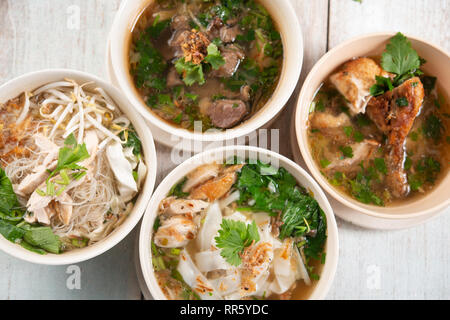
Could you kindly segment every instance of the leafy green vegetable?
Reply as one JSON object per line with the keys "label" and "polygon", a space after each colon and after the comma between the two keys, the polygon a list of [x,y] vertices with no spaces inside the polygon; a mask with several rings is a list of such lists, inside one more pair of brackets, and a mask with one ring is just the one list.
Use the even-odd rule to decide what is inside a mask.
{"label": "leafy green vegetable", "polygon": [[409,105],[409,103],[406,97],[400,97],[396,99],[396,105],[400,107],[404,107]]}
{"label": "leafy green vegetable", "polygon": [[411,43],[403,34],[399,32],[395,36],[391,38],[384,51],[381,58],[381,65],[385,71],[392,73],[396,75],[392,82],[390,78],[376,76],[376,84],[369,89],[372,96],[377,96],[391,90],[413,76],[423,75],[423,72],[419,70],[420,67],[425,61],[419,57],[418,53],[413,49]]}
{"label": "leafy green vegetable", "polygon": [[211,42],[207,48],[207,53],[208,53],[204,60],[209,63],[210,63],[213,69],[216,70],[218,69],[225,64],[225,61],[220,52],[218,49],[217,45]]}
{"label": "leafy green vegetable", "polygon": [[319,205],[315,199],[303,188],[298,186],[296,179],[284,168],[276,168],[258,161],[256,164],[246,164],[239,173],[238,180],[235,186],[240,192],[240,198],[238,202],[242,209],[246,209],[256,212],[266,212],[273,216],[278,216],[283,223],[280,229],[280,240],[289,237],[305,237],[308,239],[317,237],[317,240],[310,242],[306,241],[307,245],[318,242],[307,254],[307,259],[313,251],[317,257],[322,253],[326,237],[326,227],[319,229],[321,223],[326,224]]}
{"label": "leafy green vegetable", "polygon": [[257,242],[260,238],[256,224],[254,221],[248,225],[241,221],[237,221],[229,219],[223,219],[219,233],[215,240],[218,248],[222,248],[220,254],[230,265],[238,266],[242,263],[240,255],[246,247],[250,246],[253,242]]}
{"label": "leafy green vegetable", "polygon": [[[127,131],[128,136],[125,143],[122,145],[125,147],[132,147],[133,149],[133,154],[137,156],[139,156],[142,152],[142,144],[133,127],[130,127]],[[125,137],[125,132],[121,132],[119,136],[123,141]]]}
{"label": "leafy green vegetable", "polygon": [[140,38],[136,43],[136,51],[139,55],[139,61],[136,67],[132,70],[137,88],[147,87],[162,91],[166,86],[166,81],[163,75],[168,66],[160,53],[154,46],[150,40],[149,40],[152,36],[147,33],[143,33]]}
{"label": "leafy green vegetable", "polygon": [[356,131],[353,133],[353,137],[356,142],[362,142],[364,139],[365,138],[363,134],[359,131]]}
{"label": "leafy green vegetable", "polygon": [[182,189],[187,180],[186,176],[184,179],[183,179],[178,183],[174,186],[172,188],[169,192],[169,196],[174,196],[177,198],[183,198],[188,196],[189,194],[182,191]]}
{"label": "leafy green vegetable", "polygon": [[376,96],[384,94],[385,92],[393,90],[394,87],[390,78],[386,77],[378,76],[376,76],[376,84],[371,87],[370,89],[370,93],[372,96]]}
{"label": "leafy green vegetable", "polygon": [[161,21],[160,20],[160,15],[157,15],[154,21],[151,26],[147,29],[147,33],[154,39],[155,39],[159,38],[160,34],[170,25],[171,20],[169,19]]}
{"label": "leafy green vegetable", "polygon": [[430,93],[435,87],[437,79],[436,77],[428,76],[423,76],[421,80],[423,84],[424,88],[427,93]]}
{"label": "leafy green vegetable", "polygon": [[9,215],[9,212],[14,208],[18,206],[18,203],[16,195],[13,189],[12,184],[10,180],[6,175],[5,171],[0,167],[0,212]]}
{"label": "leafy green vegetable", "polygon": [[348,180],[351,188],[351,192],[354,197],[360,202],[368,204],[372,203],[379,206],[383,206],[384,204],[381,198],[380,198],[371,190],[370,185],[370,180],[367,176],[360,172],[354,180]]}
{"label": "leafy green vegetable", "polygon": [[327,159],[323,159],[319,161],[321,162],[320,163],[322,168],[326,168],[327,166],[331,164],[331,162]]}
{"label": "leafy green vegetable", "polygon": [[420,67],[421,63],[420,57],[417,53],[412,47],[411,43],[403,34],[399,32],[394,36],[386,46],[386,48],[382,55],[381,64],[384,70],[396,74],[398,78],[409,73],[414,72]]}
{"label": "leafy green vegetable", "polygon": [[431,157],[426,157],[417,162],[415,168],[416,174],[408,174],[408,180],[410,187],[412,191],[417,191],[420,187],[426,183],[434,184],[441,169],[441,165],[439,161],[436,160]]}
{"label": "leafy green vegetable", "polygon": [[433,114],[430,114],[425,120],[425,121],[422,127],[424,133],[426,137],[432,139],[436,142],[438,142],[441,138],[444,127],[442,123],[442,120],[437,116]]}
{"label": "leafy green vegetable", "polygon": [[352,158],[353,156],[353,151],[352,147],[348,146],[340,146],[339,149],[343,154],[344,157],[347,158]]}
{"label": "leafy green vegetable", "polygon": [[344,132],[348,138],[349,137],[352,135],[353,131],[353,127],[351,126],[344,126],[343,128]]}
{"label": "leafy green vegetable", "polygon": [[27,231],[24,236],[24,240],[33,246],[43,249],[50,253],[59,254],[60,250],[61,243],[58,236],[55,235],[50,227],[35,227]]}
{"label": "leafy green vegetable", "polygon": [[24,229],[17,227],[9,222],[3,221],[5,220],[0,219],[0,234],[1,234],[8,240],[15,243],[16,242],[22,239],[26,232]]}
{"label": "leafy green vegetable", "polygon": [[374,164],[377,170],[382,173],[386,175],[387,173],[387,169],[384,158],[375,158],[374,160]]}
{"label": "leafy green vegetable", "polygon": [[181,58],[176,61],[175,66],[176,69],[179,74],[182,75],[184,83],[189,86],[190,86],[197,82],[198,84],[203,85],[205,82],[202,66],[201,64],[195,64],[190,61],[186,62],[184,58]]}

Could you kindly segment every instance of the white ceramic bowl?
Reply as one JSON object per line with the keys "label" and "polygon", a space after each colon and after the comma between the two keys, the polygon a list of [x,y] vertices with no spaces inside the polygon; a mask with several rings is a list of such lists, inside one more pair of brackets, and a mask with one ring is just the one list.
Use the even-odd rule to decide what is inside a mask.
{"label": "white ceramic bowl", "polygon": [[[337,68],[345,62],[355,57],[381,55],[389,39],[396,33],[377,33],[362,36],[352,39],[332,49],[319,60],[310,72],[304,83],[298,99],[295,116],[295,128],[297,139],[302,156],[309,170],[325,191],[342,204],[362,214],[377,218],[395,220],[402,219],[406,220],[413,219],[423,221],[434,216],[450,205],[450,198],[447,193],[450,188],[450,173],[427,195],[416,200],[395,206],[381,207],[364,204],[343,193],[336,190],[320,172],[319,168],[311,156],[307,135],[309,108],[315,94],[321,83]],[[422,69],[427,73],[438,78],[438,84],[445,93],[450,94],[450,56],[443,49],[429,43],[424,40],[413,37],[407,35],[413,47],[421,57],[428,61]]]}
{"label": "white ceramic bowl", "polygon": [[111,58],[114,76],[120,88],[134,107],[154,126],[161,129],[166,135],[159,137],[155,130],[155,139],[164,144],[168,144],[167,134],[184,139],[204,142],[223,141],[243,136],[253,132],[275,118],[283,108],[294,90],[300,75],[303,57],[303,45],[301,29],[296,15],[289,0],[259,0],[268,9],[277,25],[281,34],[284,51],[283,64],[279,83],[272,96],[263,108],[248,120],[233,128],[221,132],[203,133],[195,133],[169,124],[153,113],[149,109],[139,95],[135,87],[129,71],[128,60],[128,50],[132,30],[139,14],[154,0],[144,0],[140,1],[124,0],[118,11],[109,37]]}
{"label": "white ceramic bowl", "polygon": [[141,267],[144,279],[147,286],[154,299],[166,299],[156,280],[152,264],[151,242],[154,222],[157,215],[160,202],[166,197],[172,187],[189,172],[201,165],[215,161],[222,164],[222,161],[231,157],[237,155],[241,158],[247,158],[277,161],[279,166],[283,167],[295,177],[300,185],[311,191],[326,215],[327,219],[328,236],[325,249],[326,253],[326,261],[322,270],[320,279],[310,296],[310,299],[323,299],[329,290],[335,275],[338,259],[339,244],[338,243],[338,232],[334,215],[331,207],[325,195],[318,185],[307,172],[294,162],[283,156],[271,151],[261,148],[246,146],[230,146],[207,151],[199,154],[187,160],[177,167],[162,181],[152,197],[141,224],[139,243],[139,254]]}
{"label": "white ceramic bowl", "polygon": [[0,249],[14,257],[34,263],[50,265],[60,265],[77,263],[94,257],[100,255],[114,246],[127,236],[139,221],[145,209],[150,198],[155,184],[157,160],[153,138],[151,133],[143,121],[129,105],[120,92],[114,87],[98,77],[80,71],[61,69],[49,69],[25,74],[6,83],[0,87],[0,102],[5,102],[17,96],[25,91],[31,91],[51,82],[63,80],[65,78],[73,79],[79,83],[94,82],[93,86],[103,88],[108,95],[114,100],[122,112],[127,115],[141,139],[144,154],[148,170],[146,179],[142,189],[134,207],[130,214],[120,226],[104,239],[91,246],[66,252],[58,255],[49,253],[45,255],[40,255],[29,251],[16,244],[10,242],[0,235]]}

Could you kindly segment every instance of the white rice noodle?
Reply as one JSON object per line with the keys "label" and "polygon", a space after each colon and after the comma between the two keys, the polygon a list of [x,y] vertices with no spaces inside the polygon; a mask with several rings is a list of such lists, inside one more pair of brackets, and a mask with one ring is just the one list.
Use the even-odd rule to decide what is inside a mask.
{"label": "white rice noodle", "polygon": [[224,258],[220,254],[220,250],[209,250],[205,251],[199,252],[195,254],[195,259],[196,265],[200,271],[205,273],[210,271],[217,270],[227,270],[231,268],[231,265],[226,262]]}
{"label": "white rice noodle", "polygon": [[208,250],[216,244],[214,239],[217,234],[219,229],[220,229],[220,225],[222,221],[222,214],[218,203],[216,200],[209,208],[206,214],[204,222],[196,239],[198,247],[199,247],[199,251],[203,251]]}
{"label": "white rice noodle", "polygon": [[224,219],[227,219],[249,223],[247,220],[247,218],[241,213],[237,211],[234,212],[234,213],[228,216],[224,217]]}
{"label": "white rice noodle", "polygon": [[303,279],[306,285],[311,285],[311,281],[309,275],[298,248],[295,244],[294,246],[294,257],[297,263],[297,267],[296,280]]}
{"label": "white rice noodle", "polygon": [[295,283],[296,277],[297,266],[292,264],[292,260],[293,244],[292,239],[288,238],[283,241],[283,248],[276,249],[274,253],[273,266],[274,273],[275,279],[270,288],[274,293],[280,294],[285,292]]}
{"label": "white rice noodle", "polygon": [[240,192],[237,190],[229,195],[225,198],[221,200],[220,201],[220,208],[223,209],[235,201],[239,200],[240,196]]}
{"label": "white rice noodle", "polygon": [[27,92],[25,92],[25,101],[24,106],[21,113],[16,122],[18,124],[22,123],[24,121],[28,114],[30,106],[30,94]]}
{"label": "white rice noodle", "polygon": [[133,171],[131,165],[125,157],[123,153],[123,149],[120,143],[115,142],[108,146],[106,150],[106,155],[110,166],[117,180],[118,185],[118,189],[123,201],[127,201],[131,200],[134,195],[137,191],[137,185],[132,173]]}
{"label": "white rice noodle", "polygon": [[147,172],[147,167],[143,160],[141,159],[140,158],[137,171],[138,176],[137,185],[139,189],[142,185],[145,179]]}
{"label": "white rice noodle", "polygon": [[183,278],[183,279],[191,288],[194,291],[199,295],[202,300],[221,300],[222,296],[218,292],[206,278],[198,269],[193,262],[190,256],[187,251],[183,249],[180,254],[180,258],[179,263],[177,269]]}
{"label": "white rice noodle", "polygon": [[240,295],[239,292],[241,279],[240,272],[236,268],[228,272],[228,275],[216,279],[210,280],[211,283],[225,299],[236,297],[235,299],[240,299]]}

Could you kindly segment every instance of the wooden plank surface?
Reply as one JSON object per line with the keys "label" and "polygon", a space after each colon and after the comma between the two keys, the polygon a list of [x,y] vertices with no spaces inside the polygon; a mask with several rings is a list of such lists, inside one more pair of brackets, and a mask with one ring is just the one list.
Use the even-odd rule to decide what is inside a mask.
{"label": "wooden plank surface", "polygon": [[[354,226],[338,219],[340,238],[340,260],[334,284],[327,298],[364,299],[450,299],[450,239],[448,231],[450,224],[450,211],[448,207],[446,212],[440,217],[421,226],[406,230],[389,232],[371,231]],[[328,49],[332,48],[344,41],[358,35],[374,32],[399,31],[426,39],[450,51],[450,26],[449,21],[450,1],[406,0],[363,0],[362,4],[349,0],[330,0],[330,8],[328,38]]]}
{"label": "wooden plank surface", "polygon": [[[371,298],[450,298],[449,235],[450,218],[448,209],[444,215],[422,226],[407,230],[391,232],[371,231],[353,226],[338,219],[340,234],[340,260],[336,277],[328,299]],[[75,68],[106,77],[105,67],[106,39],[120,0],[0,0],[0,84],[25,72],[53,67]],[[363,5],[350,0],[291,0],[298,15],[303,32],[305,52],[304,64],[300,82],[295,93],[282,114],[270,127],[280,129],[281,145],[279,152],[291,158],[289,126],[296,97],[302,81],[317,60],[330,48],[355,35],[376,31],[404,31],[430,40],[450,50],[449,1],[411,0],[363,0]],[[133,254],[135,231],[115,248],[101,256],[79,265],[81,273],[81,289],[68,290],[67,285],[68,276],[67,267],[46,267],[29,264],[0,253],[0,299],[32,298],[87,299],[93,298],[134,299],[139,298],[140,294],[134,273]],[[170,149],[158,144],[158,184],[175,166],[170,160]],[[78,9],[80,13],[79,30],[71,19]]]}

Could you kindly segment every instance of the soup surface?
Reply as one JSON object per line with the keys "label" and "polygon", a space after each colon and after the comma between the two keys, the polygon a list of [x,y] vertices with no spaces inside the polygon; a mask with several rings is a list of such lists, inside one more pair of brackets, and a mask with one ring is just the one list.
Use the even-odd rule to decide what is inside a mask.
{"label": "soup surface", "polygon": [[139,94],[153,112],[163,119],[174,125],[191,130],[224,129],[234,127],[254,115],[270,98],[277,84],[282,64],[283,49],[280,35],[266,9],[255,0],[170,0],[154,2],[141,14],[133,30],[129,58],[130,72]]}
{"label": "soup surface", "polygon": [[324,248],[327,236],[326,217],[318,203],[308,191],[298,184],[294,177],[282,167],[278,169],[260,162],[254,163],[235,161],[229,165],[221,165],[214,163],[203,165],[191,172],[174,187],[160,205],[158,216],[155,221],[152,243],[152,262],[158,283],[168,299],[296,299],[307,298],[319,277],[321,265],[325,263]]}
{"label": "soup surface", "polygon": [[[318,91],[311,106],[308,133],[309,144],[313,157],[323,174],[333,186],[361,202],[380,206],[397,204],[430,192],[447,173],[449,164],[449,123],[450,119],[449,108],[442,93],[439,89],[437,79],[431,75],[425,75],[419,68],[424,62],[414,50],[408,40],[399,33],[393,38],[381,57],[369,58],[358,58],[347,62],[326,80]],[[409,54],[412,58],[412,66],[400,69],[397,57],[392,54],[392,44],[398,44],[403,50],[400,55]]]}
{"label": "soup surface", "polygon": [[31,92],[25,92],[16,98],[0,104],[0,195],[0,233],[7,239],[39,254],[52,253],[56,254],[94,244],[107,236],[125,220],[133,207],[133,200],[142,186],[147,170],[143,156],[141,143],[130,121],[119,109],[103,89],[88,90],[85,83],[81,85],[68,79],[48,84]]}

